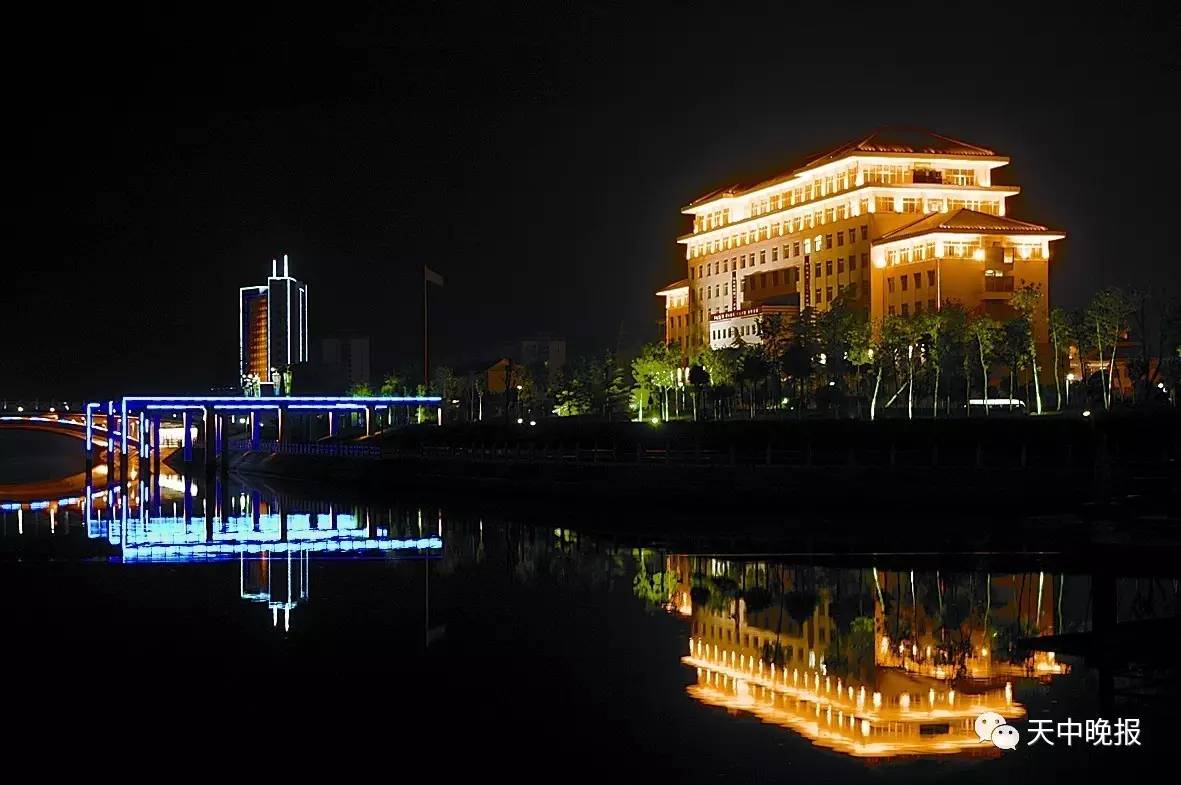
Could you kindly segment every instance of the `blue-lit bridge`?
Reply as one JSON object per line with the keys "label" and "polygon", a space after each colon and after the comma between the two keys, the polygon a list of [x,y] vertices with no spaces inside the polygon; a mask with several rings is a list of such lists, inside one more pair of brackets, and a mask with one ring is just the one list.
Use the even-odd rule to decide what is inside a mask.
{"label": "blue-lit bridge", "polygon": [[[95,447],[106,432],[112,433],[116,448],[106,450],[109,471],[116,453],[120,456],[124,477],[129,453],[135,448],[143,471],[157,472],[161,455],[163,422],[180,422],[179,446],[187,463],[193,461],[194,449],[200,435],[206,467],[227,466],[231,444],[258,451],[262,446],[262,431],[272,423],[276,436],[272,446],[281,447],[289,442],[293,423],[327,414],[327,437],[337,437],[343,418],[361,417],[364,437],[372,436],[380,414],[399,407],[423,407],[441,410],[441,396],[279,396],[257,397],[227,396],[130,396],[117,401],[93,402],[85,404],[82,426],[88,467],[93,465]],[[243,426],[246,438],[233,443],[230,432],[237,423]],[[97,425],[100,419],[105,422],[105,429]]]}

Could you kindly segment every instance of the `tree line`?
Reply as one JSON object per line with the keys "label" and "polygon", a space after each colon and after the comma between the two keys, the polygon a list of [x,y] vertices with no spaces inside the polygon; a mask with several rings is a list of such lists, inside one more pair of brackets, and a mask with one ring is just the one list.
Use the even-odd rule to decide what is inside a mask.
{"label": "tree line", "polygon": [[[1015,290],[1004,318],[948,301],[938,310],[887,316],[875,323],[841,294],[824,312],[804,307],[797,316],[767,315],[758,324],[759,343],[734,342],[722,348],[702,347],[687,355],[661,341],[645,344],[630,358],[613,349],[574,358],[563,368],[549,369],[510,362],[495,393],[489,391],[488,372],[458,373],[444,366],[433,369],[430,391],[446,399],[449,419],[472,421],[495,419],[531,421],[550,416],[587,416],[606,420],[632,418],[648,420],[826,416],[876,419],[887,411],[906,418],[947,416],[1023,409],[1040,413],[1067,409],[1109,410],[1115,406],[1174,405],[1181,378],[1181,301],[1147,292],[1106,288],[1078,309],[1049,308],[1045,340],[1038,342],[1036,322],[1044,311],[1042,292],[1034,285]],[[384,395],[426,394],[429,386],[411,381],[413,374],[387,373],[375,392]],[[352,388],[355,395],[373,394],[368,384]]]}

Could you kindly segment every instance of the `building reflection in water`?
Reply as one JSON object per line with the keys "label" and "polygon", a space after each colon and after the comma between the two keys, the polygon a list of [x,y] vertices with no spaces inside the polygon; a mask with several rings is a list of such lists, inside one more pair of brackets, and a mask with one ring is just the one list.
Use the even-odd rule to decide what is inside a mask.
{"label": "building reflection in water", "polygon": [[726,561],[707,557],[672,556],[667,558],[666,573],[679,577],[670,590],[668,609],[692,620],[690,637],[683,663],[696,671],[696,681],[687,691],[701,703],[745,712],[800,734],[815,744],[854,756],[872,758],[950,753],[998,755],[994,745],[981,743],[973,728],[976,716],[992,710],[1011,720],[1025,716],[1025,708],[1012,697],[1015,679],[1049,679],[1068,670],[1052,653],[1009,656],[1017,636],[1054,634],[1055,626],[1055,581],[1045,574],[992,576],[840,569]]}

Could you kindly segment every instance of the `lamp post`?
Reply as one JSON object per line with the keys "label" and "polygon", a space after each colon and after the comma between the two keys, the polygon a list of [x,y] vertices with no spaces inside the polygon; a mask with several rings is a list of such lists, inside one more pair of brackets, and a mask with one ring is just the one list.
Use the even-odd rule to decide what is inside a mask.
{"label": "lamp post", "polygon": [[1075,375],[1073,372],[1069,372],[1066,376],[1066,383],[1065,388],[1066,396],[1066,406],[1069,408],[1070,391],[1071,383],[1075,381]]}

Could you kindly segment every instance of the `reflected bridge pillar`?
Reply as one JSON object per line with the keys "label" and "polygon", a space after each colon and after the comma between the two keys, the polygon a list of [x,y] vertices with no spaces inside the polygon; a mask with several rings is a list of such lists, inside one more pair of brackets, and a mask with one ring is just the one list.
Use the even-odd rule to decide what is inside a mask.
{"label": "reflected bridge pillar", "polygon": [[183,446],[183,458],[186,463],[191,463],[193,457],[192,420],[190,410],[184,409],[182,412]]}

